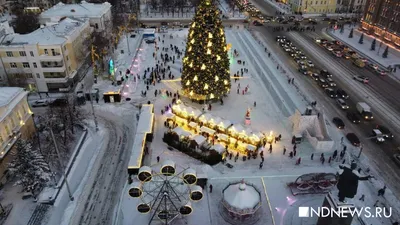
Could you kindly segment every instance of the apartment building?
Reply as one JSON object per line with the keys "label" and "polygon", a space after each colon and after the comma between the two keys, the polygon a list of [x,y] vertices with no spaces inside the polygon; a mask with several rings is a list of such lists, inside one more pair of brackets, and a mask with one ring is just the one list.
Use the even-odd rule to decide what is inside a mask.
{"label": "apartment building", "polygon": [[90,26],[88,20],[84,20],[75,18],[62,18],[57,22],[38,29],[31,33],[23,35],[19,34],[8,34],[1,40],[0,47],[0,57],[8,79],[8,83],[12,86],[26,87],[28,91],[49,92],[68,91],[76,80],[77,71],[83,62],[89,52],[87,42],[93,29]]}
{"label": "apartment building", "polygon": [[91,26],[95,28],[95,31],[111,31],[112,26],[111,9],[111,4],[107,2],[100,4],[90,3],[83,1],[78,4],[64,4],[60,2],[47,10],[41,13],[39,20],[41,24],[45,24],[49,22],[57,21],[63,17],[71,17],[81,19],[88,19]]}
{"label": "apartment building", "polygon": [[35,131],[35,129],[32,117],[32,113],[29,108],[27,100],[27,96],[28,92],[23,90],[22,88],[12,87],[0,87],[0,175],[1,181],[7,168],[7,164],[12,161],[14,153],[13,150],[13,146],[18,139],[18,138],[22,138],[27,139],[31,138]]}
{"label": "apartment building", "polygon": [[400,49],[400,0],[367,0],[366,6],[364,11],[363,20],[361,26],[362,30],[389,44],[391,44]]}
{"label": "apartment building", "polygon": [[334,13],[336,10],[336,0],[289,0],[289,4],[291,7],[293,12],[300,12],[304,14],[321,14]]}

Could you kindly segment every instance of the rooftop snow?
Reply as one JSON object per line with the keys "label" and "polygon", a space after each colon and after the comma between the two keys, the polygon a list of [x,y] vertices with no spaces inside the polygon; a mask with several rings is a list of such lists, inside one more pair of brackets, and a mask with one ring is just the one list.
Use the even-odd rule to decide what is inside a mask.
{"label": "rooftop snow", "polygon": [[0,87],[0,107],[7,105],[16,97],[17,97],[19,93],[23,92],[23,88],[15,87]]}
{"label": "rooftop snow", "polygon": [[251,209],[257,205],[261,201],[261,197],[259,192],[252,186],[251,185],[247,185],[244,183],[239,183],[235,184],[232,184],[223,191],[223,197],[226,202],[231,206],[238,209]]}
{"label": "rooftop snow", "polygon": [[135,133],[150,133],[152,132],[152,128],[154,116],[153,111],[153,105],[143,105],[141,109],[140,117],[137,128],[137,132]]}
{"label": "rooftop snow", "polygon": [[84,21],[79,19],[71,18],[66,18],[58,23],[53,25],[40,28],[28,34],[10,34],[5,37],[0,45],[18,45],[29,44],[50,45],[55,45],[64,43],[67,40],[66,37],[72,34],[75,30],[83,25]]}
{"label": "rooftop snow", "polygon": [[55,5],[51,8],[41,13],[41,18],[63,17],[89,18],[94,18],[98,17],[99,18],[103,16],[111,7],[111,4],[107,2],[100,4],[88,3],[84,1],[83,1],[79,4],[65,4],[61,3],[61,2]]}

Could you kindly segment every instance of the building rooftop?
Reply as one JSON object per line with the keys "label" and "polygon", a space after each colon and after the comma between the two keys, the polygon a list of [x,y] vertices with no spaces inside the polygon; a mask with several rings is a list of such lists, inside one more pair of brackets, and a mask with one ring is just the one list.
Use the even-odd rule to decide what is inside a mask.
{"label": "building rooftop", "polygon": [[66,17],[89,18],[93,18],[100,17],[104,14],[111,8],[111,4],[107,2],[100,4],[89,3],[85,1],[83,1],[79,4],[64,4],[60,2],[49,9],[40,14],[42,18],[62,17]]}
{"label": "building rooftop", "polygon": [[2,107],[9,104],[10,102],[22,92],[24,91],[23,88],[15,87],[0,87],[0,107]]}
{"label": "building rooftop", "polygon": [[55,24],[51,25],[40,28],[28,34],[10,34],[6,35],[4,39],[1,41],[1,45],[17,45],[30,44],[51,45],[55,45],[64,43],[67,39],[67,36],[71,35],[78,28],[84,25],[85,21],[80,19],[72,18],[66,18]]}

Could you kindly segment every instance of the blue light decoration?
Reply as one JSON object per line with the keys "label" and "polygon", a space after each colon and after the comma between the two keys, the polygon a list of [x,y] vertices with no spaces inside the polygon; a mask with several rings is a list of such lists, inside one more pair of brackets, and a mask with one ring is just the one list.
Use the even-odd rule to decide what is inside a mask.
{"label": "blue light decoration", "polygon": [[114,76],[114,72],[115,74],[114,69],[114,63],[112,59],[110,59],[109,64],[109,74],[112,76]]}

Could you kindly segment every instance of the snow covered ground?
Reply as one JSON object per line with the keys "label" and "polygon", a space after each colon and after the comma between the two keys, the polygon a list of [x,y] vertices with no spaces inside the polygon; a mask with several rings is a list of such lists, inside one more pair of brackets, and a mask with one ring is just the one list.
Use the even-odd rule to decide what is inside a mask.
{"label": "snow covered ground", "polygon": [[[358,27],[354,27],[345,26],[344,32],[340,34],[339,30],[335,31],[328,30],[328,33],[332,36],[340,40],[350,46],[357,51],[368,58],[369,60],[374,61],[386,68],[389,66],[393,67],[395,65],[400,65],[400,50],[397,49],[389,45],[389,52],[387,58],[383,58],[382,55],[387,45],[383,42],[381,47],[381,41],[377,40],[376,43],[375,51],[370,50],[372,42],[374,39],[374,37],[364,33],[363,45],[358,43],[360,39],[361,33],[358,29]],[[400,68],[391,74],[397,79],[400,80]],[[349,38],[349,32],[353,28],[353,38]]]}
{"label": "snow covered ground", "polygon": [[[232,44],[232,49],[238,49],[239,55],[236,59],[230,55],[231,75],[243,68],[249,69],[249,73],[245,73],[242,79],[237,82],[232,81],[232,90],[227,99],[224,100],[224,105],[214,104],[210,113],[236,123],[243,123],[246,109],[251,107],[252,129],[262,131],[272,131],[283,136],[282,141],[274,144],[272,154],[265,152],[265,161],[264,166],[260,171],[259,167],[260,159],[245,161],[239,160],[237,162],[227,159],[234,167],[230,169],[221,164],[211,167],[200,162],[180,152],[167,150],[167,146],[161,139],[165,130],[163,123],[165,119],[160,111],[165,105],[170,104],[171,99],[163,96],[155,97],[152,93],[156,90],[166,90],[175,92],[180,90],[179,70],[182,66],[181,60],[175,60],[175,64],[169,63],[174,80],[165,80],[150,87],[147,98],[143,98],[142,102],[149,100],[155,104],[156,119],[154,140],[150,148],[151,161],[148,165],[157,166],[157,155],[163,160],[171,159],[181,166],[195,168],[199,174],[205,174],[214,188],[213,193],[207,193],[202,201],[193,204],[194,212],[183,220],[176,223],[181,225],[185,221],[189,224],[227,224],[218,213],[217,205],[222,197],[220,190],[230,182],[243,179],[256,185],[263,193],[263,210],[265,214],[260,221],[260,224],[270,223],[277,224],[300,224],[295,206],[317,206],[322,204],[323,196],[313,196],[313,195],[293,197],[285,184],[293,181],[300,175],[313,172],[336,172],[340,162],[334,162],[320,166],[318,152],[314,160],[310,160],[310,155],[315,151],[307,141],[299,145],[297,157],[302,157],[302,162],[300,166],[295,166],[295,159],[291,159],[282,153],[283,145],[291,152],[291,126],[286,115],[282,111],[290,112],[294,109],[302,109],[308,104],[300,90],[287,83],[288,74],[281,74],[282,70],[275,67],[277,61],[267,60],[269,69],[276,77],[266,77],[267,81],[274,79],[273,85],[267,83],[261,76],[266,68],[258,69],[256,64],[260,63],[256,56],[262,56],[267,58],[263,48],[257,47],[260,43],[256,42],[246,30],[241,27],[237,30],[236,28],[232,30],[226,29],[227,42]],[[133,199],[127,195],[129,187],[126,185],[121,198],[120,210],[116,224],[130,224],[133,219],[139,223],[147,223],[150,214],[143,215],[133,210],[140,203],[140,199]],[[378,198],[376,195],[377,189],[381,188],[379,181],[373,180],[369,182],[362,182],[359,186],[359,195],[353,199],[357,206],[372,206]],[[174,45],[178,46],[180,50],[184,50],[187,29],[169,31],[165,37],[159,34],[164,43],[159,45],[160,49]],[[139,72],[149,67],[154,67],[155,60],[152,54],[154,50],[153,45],[142,43],[141,59],[146,63],[137,67]],[[335,148],[341,149],[340,139],[342,135],[333,126],[329,126],[330,133],[336,142]],[[140,91],[146,90],[146,86],[141,82],[135,86],[135,91],[128,96],[135,98],[140,98]],[[390,224],[390,220],[375,221],[368,218],[367,224]],[[292,101],[282,104],[283,89]],[[202,106],[184,100],[184,103],[201,110]],[[247,94],[242,95],[241,90],[249,84],[250,90]],[[253,52],[246,54],[247,49],[257,48],[257,54]],[[246,61],[245,66],[237,64],[238,59]],[[366,195],[365,202],[358,201],[362,194]],[[315,221],[300,221],[304,224],[315,224]],[[240,95],[236,93],[239,82],[241,86]],[[348,151],[352,153],[358,151],[349,147]],[[257,107],[253,106],[254,101],[257,101]],[[345,158],[350,161],[350,154]],[[358,224],[356,218],[353,224]],[[345,140],[345,144],[350,145]]]}

